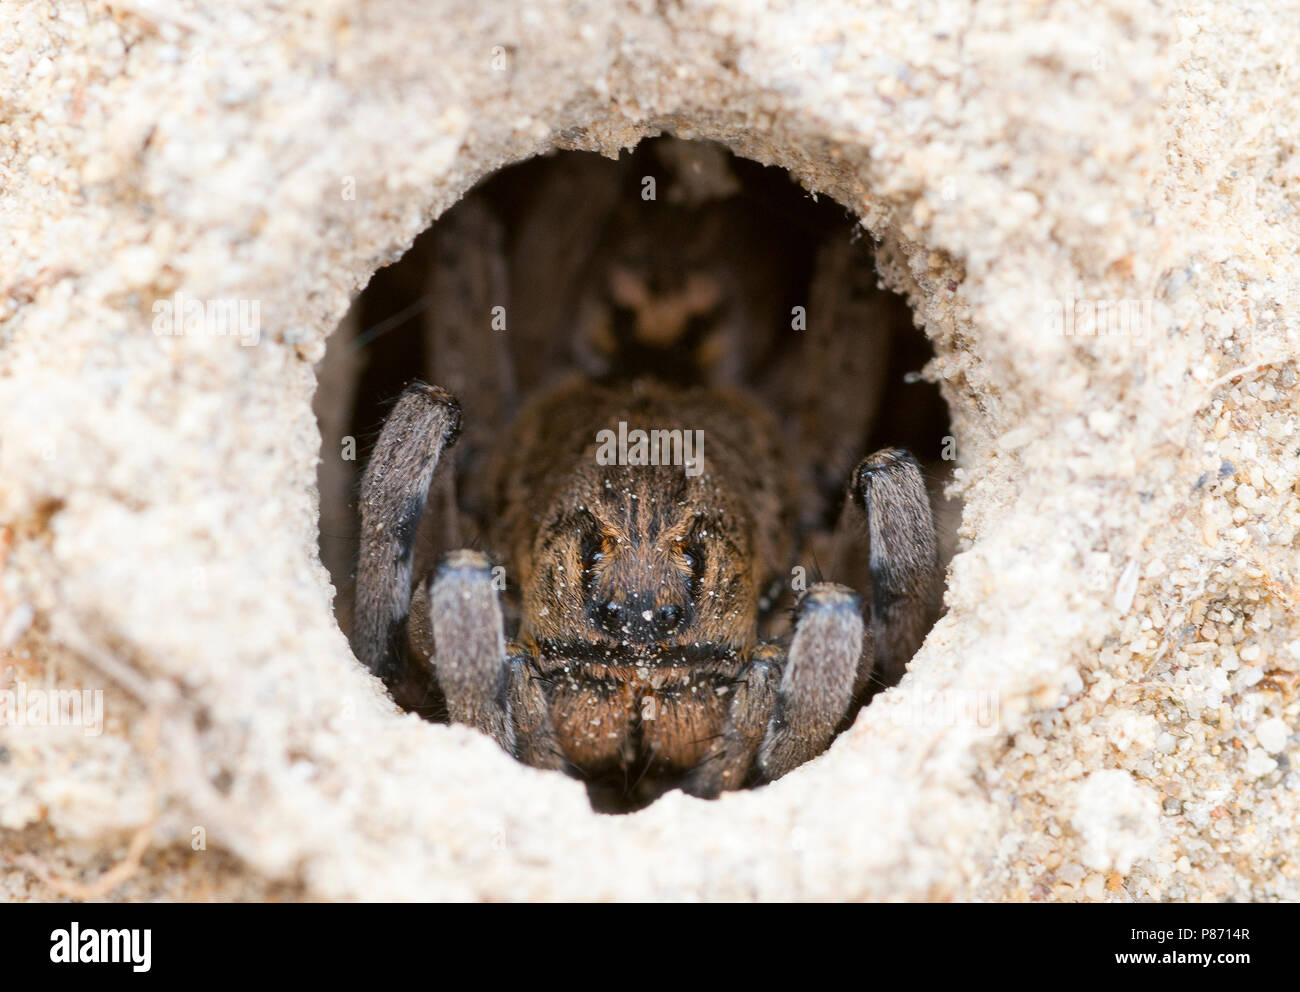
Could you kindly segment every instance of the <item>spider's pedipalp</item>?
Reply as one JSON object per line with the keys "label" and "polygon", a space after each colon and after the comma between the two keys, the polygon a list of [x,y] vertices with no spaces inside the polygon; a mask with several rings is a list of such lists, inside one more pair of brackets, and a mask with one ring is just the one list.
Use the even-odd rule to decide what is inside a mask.
{"label": "spider's pedipalp", "polygon": [[566,767],[566,758],[556,738],[549,710],[549,701],[544,690],[544,681],[536,669],[533,658],[519,650],[512,650],[506,664],[506,720],[514,736],[513,756],[533,767],[561,770]]}
{"label": "spider's pedipalp", "polygon": [[385,423],[360,483],[361,537],[357,572],[353,648],[359,659],[390,686],[405,677],[406,629],[411,597],[412,567],[416,537],[434,474],[446,449],[455,443],[460,423],[460,409],[455,399],[443,389],[416,382],[406,388]]}
{"label": "spider's pedipalp", "polygon": [[741,788],[749,784],[755,755],[764,738],[776,702],[781,674],[776,646],[764,645],[759,650],[763,653],[748,664],[737,680],[723,732],[705,760],[691,772],[683,786],[685,792],[703,798],[714,798],[723,791]]}
{"label": "spider's pedipalp", "polygon": [[818,583],[810,587],[797,606],[795,631],[768,724],[757,754],[757,768],[764,781],[772,781],[826,750],[851,703],[865,634],[860,597],[849,588],[831,583]]}
{"label": "spider's pedipalp", "polygon": [[907,664],[925,636],[933,606],[932,599],[938,572],[937,539],[932,511],[920,469],[914,457],[905,449],[883,449],[863,460],[853,472],[838,540],[852,542],[865,530],[868,540],[873,669],[859,673],[860,690],[868,679],[890,687],[901,679]]}

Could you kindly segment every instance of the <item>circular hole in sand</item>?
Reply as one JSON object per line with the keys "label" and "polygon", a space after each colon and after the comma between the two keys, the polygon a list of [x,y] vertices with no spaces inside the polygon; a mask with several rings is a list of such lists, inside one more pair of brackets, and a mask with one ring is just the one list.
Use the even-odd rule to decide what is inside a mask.
{"label": "circular hole in sand", "polygon": [[[937,525],[942,570],[952,556],[961,506],[943,496],[955,449],[945,405],[936,387],[917,375],[933,353],[902,298],[879,287],[870,239],[855,216],[830,198],[814,198],[781,171],[734,156],[715,144],[652,138],[615,161],[585,152],[560,152],[508,167],[486,178],[420,236],[399,261],[376,272],[332,337],[320,367],[316,409],[322,437],[320,555],[336,587],[335,614],[344,633],[351,635],[355,564],[358,550],[357,490],[361,471],[391,403],[407,383],[418,378],[452,389],[463,406],[467,432],[456,448],[455,477],[462,545],[493,553],[488,502],[483,496],[493,440],[501,436],[523,400],[566,375],[686,378],[735,383],[774,412],[786,435],[790,474],[812,484],[802,488],[789,571],[774,577],[762,629],[775,637],[787,626],[795,575],[808,582],[828,577],[831,533],[843,498],[845,473],[861,456],[883,447],[908,447],[921,463]],[[722,285],[723,304],[701,318],[723,330],[683,326],[681,347],[621,336],[598,287],[609,283],[611,263],[657,267],[645,284],[655,293],[684,296],[691,280]],[[614,812],[642,807],[662,791],[634,765],[618,776],[596,775],[587,783],[595,808]],[[810,395],[846,398],[821,410],[816,444],[796,432]],[[435,691],[413,708],[431,720],[446,720],[445,706]],[[508,628],[518,622],[518,601],[509,587],[505,599]],[[480,321],[474,334],[447,330],[461,318]],[[449,549],[424,546],[416,556],[426,561]],[[808,329],[832,311],[831,326]],[[639,222],[651,210],[660,212],[653,225]]]}

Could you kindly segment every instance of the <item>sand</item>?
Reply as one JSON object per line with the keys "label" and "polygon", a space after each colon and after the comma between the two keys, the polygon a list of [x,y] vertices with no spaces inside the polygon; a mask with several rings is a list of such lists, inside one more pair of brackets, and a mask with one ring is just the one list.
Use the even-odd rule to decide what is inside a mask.
{"label": "sand", "polygon": [[[6,898],[799,899],[1217,900],[1298,898],[1300,622],[1296,617],[1300,391],[1296,371],[1300,164],[1295,123],[1300,22],[1288,13],[1228,2],[1173,8],[1117,3],[935,2],[922,15],[895,3],[605,2],[152,2],[7,3],[0,43],[0,519],[7,525],[0,589],[0,691],[102,690],[103,725],[0,727],[0,891]],[[900,686],[867,710],[826,755],[770,787],[708,803],[675,794],[630,817],[594,815],[578,782],[520,766],[476,733],[400,714],[353,658],[330,610],[332,591],[317,552],[315,366],[354,294],[476,180],[505,164],[561,147],[616,152],[659,132],[718,140],[856,211],[879,243],[886,284],[907,296],[936,353],[928,370],[951,405],[964,519],[942,619]],[[156,334],[153,303],[186,298],[258,303],[259,337]],[[1085,334],[1098,307],[1122,319]]]}

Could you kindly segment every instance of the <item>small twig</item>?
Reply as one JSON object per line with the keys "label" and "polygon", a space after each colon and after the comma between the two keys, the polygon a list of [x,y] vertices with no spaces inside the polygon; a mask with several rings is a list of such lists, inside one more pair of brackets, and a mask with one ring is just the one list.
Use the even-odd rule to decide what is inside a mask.
{"label": "small twig", "polygon": [[[148,818],[133,834],[125,857],[93,882],[83,883],[61,877],[39,858],[33,855],[6,856],[5,861],[27,870],[58,894],[81,900],[98,900],[129,879],[137,872],[150,845],[157,820],[157,809],[162,775],[159,745],[165,718],[168,725],[168,739],[174,754],[182,754],[195,769],[200,768],[192,720],[178,719],[175,711],[182,702],[173,683],[162,679],[151,680],[92,644],[79,631],[64,631],[59,638],[85,662],[137,698],[148,709],[149,719],[142,744],[145,752],[150,758],[150,797]],[[200,770],[196,782],[207,784]]]}
{"label": "small twig", "polygon": [[1213,400],[1215,392],[1233,380],[1258,371],[1269,366],[1289,361],[1296,361],[1297,355],[1284,353],[1233,370],[1213,381],[1207,388],[1207,392],[1204,398],[1197,403],[1191,412],[1196,413]]}
{"label": "small twig", "polygon": [[1280,362],[1295,360],[1296,356],[1291,354],[1280,354],[1271,358],[1259,361],[1248,366],[1241,367],[1218,378],[1208,387],[1211,394],[1232,380]]}
{"label": "small twig", "polygon": [[132,837],[126,856],[122,860],[99,876],[94,882],[84,883],[61,877],[57,874],[43,861],[34,855],[26,854],[5,858],[12,864],[25,869],[58,894],[82,901],[98,901],[106,897],[114,888],[130,879],[139,869],[152,837],[155,817],[151,810],[150,819],[138,829]]}
{"label": "small twig", "polygon": [[[157,820],[157,760],[155,757],[148,818],[133,834],[125,857],[89,884],[62,877],[43,860],[31,853],[4,857],[7,862],[27,870],[48,887],[60,895],[83,901],[102,901],[113,889],[127,881],[140,869],[143,858],[149,847]],[[148,737],[152,738],[150,751],[156,755],[160,728],[160,715],[154,710],[147,732]]]}

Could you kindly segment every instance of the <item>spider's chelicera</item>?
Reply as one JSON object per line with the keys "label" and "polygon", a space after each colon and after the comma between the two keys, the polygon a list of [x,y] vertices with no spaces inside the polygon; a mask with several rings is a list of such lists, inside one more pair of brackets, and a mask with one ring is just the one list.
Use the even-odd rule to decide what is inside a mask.
{"label": "spider's chelicera", "polygon": [[[460,432],[457,400],[435,385],[408,386],[385,423],[361,485],[362,537],[353,639],[359,658],[396,690],[431,677],[452,721],[475,726],[525,763],[653,795],[673,786],[700,797],[771,781],[823,751],[870,683],[894,684],[923,637],[936,565],[935,528],[918,464],[901,448],[876,452],[850,472],[831,574],[862,587],[816,581],[798,595],[790,633],[773,641],[759,637],[766,591],[791,572],[796,511],[777,424],[749,395],[733,388],[676,387],[647,378],[613,386],[576,378],[527,404],[495,454],[487,527],[489,544],[509,579],[510,637],[494,560],[477,551],[453,551],[423,575],[413,574],[417,534],[437,471]],[[601,457],[599,435],[622,424],[652,425],[667,432],[695,432],[707,454],[694,464],[636,464],[647,459]]]}

